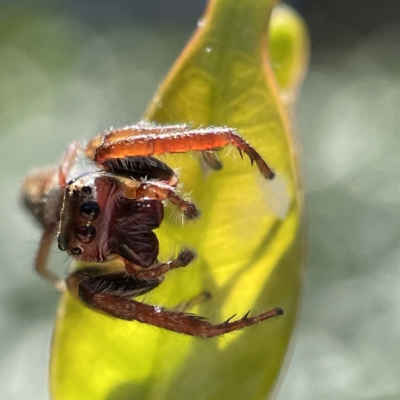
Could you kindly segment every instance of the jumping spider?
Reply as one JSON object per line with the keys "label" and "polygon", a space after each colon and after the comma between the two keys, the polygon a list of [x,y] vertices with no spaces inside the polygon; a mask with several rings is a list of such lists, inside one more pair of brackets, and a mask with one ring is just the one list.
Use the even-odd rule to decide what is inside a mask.
{"label": "jumping spider", "polygon": [[[241,319],[214,325],[200,316],[136,302],[133,298],[152,290],[162,283],[165,274],[172,269],[187,266],[195,257],[194,252],[185,248],[176,259],[163,263],[158,261],[159,244],[154,229],[160,226],[163,219],[163,201],[167,200],[182,210],[187,219],[194,219],[200,214],[194,204],[181,198],[176,192],[178,177],[168,165],[153,156],[168,153],[184,153],[190,151],[202,151],[205,160],[213,169],[219,169],[220,165],[213,152],[230,144],[248,155],[266,179],[271,179],[275,176],[259,153],[230,128],[214,127],[203,129],[191,129],[184,125],[159,126],[146,124],[139,124],[109,131],[92,139],[84,149],[73,143],[64,157],[60,167],[35,172],[26,179],[23,186],[23,202],[43,227],[43,233],[36,259],[35,267],[38,273],[61,289],[65,283],[47,268],[47,259],[53,239],[57,237],[59,250],[66,252],[75,259],[87,262],[105,263],[83,268],[70,274],[66,280],[67,289],[90,307],[115,317],[126,320],[135,320],[180,333],[206,338],[219,335],[249,326],[283,313],[282,309],[276,308],[252,317],[247,314]],[[117,258],[124,263],[125,271],[112,271],[107,262]],[[76,166],[80,158],[85,169],[79,171]]]}

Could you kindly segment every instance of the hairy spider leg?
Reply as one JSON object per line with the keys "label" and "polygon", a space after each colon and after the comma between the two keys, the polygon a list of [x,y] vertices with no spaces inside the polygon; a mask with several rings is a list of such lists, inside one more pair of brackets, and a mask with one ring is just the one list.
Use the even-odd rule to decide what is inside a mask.
{"label": "hairy spider leg", "polygon": [[[53,284],[57,290],[62,291],[65,287],[64,281],[56,274],[47,268],[48,263],[47,262],[53,241],[57,233],[58,227],[58,220],[55,220],[48,223],[43,232],[35,261],[35,269],[38,274]],[[57,179],[59,187],[58,200],[60,209],[64,191],[67,184],[67,176],[76,159],[79,148],[79,145],[75,142],[73,142],[64,156],[60,166],[55,172],[56,176],[52,179]]]}
{"label": "hairy spider leg", "polygon": [[[154,133],[158,134],[162,132],[167,133],[185,132],[190,128],[186,125],[167,125],[160,127],[150,124],[143,123],[133,126],[129,126],[125,128],[112,129],[108,132],[98,135],[89,142],[86,149],[86,153],[89,158],[93,159],[97,149],[101,144],[104,136],[112,134],[114,136],[108,140],[113,140],[117,135],[119,140],[127,139],[133,135],[138,134]],[[222,163],[215,151],[210,150],[200,152],[202,153],[203,162],[210,168],[214,170],[222,170]]]}
{"label": "hairy spider leg", "polygon": [[83,297],[82,286],[90,286],[92,290],[100,295],[106,293],[111,296],[125,298],[130,298],[144,294],[154,289],[163,281],[163,277],[140,279],[133,275],[129,275],[124,271],[110,272],[107,267],[98,267],[90,266],[78,270],[69,275],[66,281],[67,288],[75,297],[82,300],[90,307],[97,309],[96,305],[86,301]]}
{"label": "hairy spider leg", "polygon": [[133,199],[140,198],[146,198],[156,199],[161,201],[167,199],[173,204],[180,208],[188,219],[193,219],[198,217],[200,213],[194,204],[181,198],[170,185],[155,181],[139,182],[132,180],[125,180],[123,185],[124,193],[124,197]]}
{"label": "hairy spider leg", "polygon": [[70,144],[70,145],[62,160],[61,164],[58,171],[58,182],[61,187],[65,187],[67,184],[67,177],[76,159],[80,146],[77,142],[74,142]]}
{"label": "hairy spider leg", "polygon": [[38,274],[48,281],[53,284],[58,291],[62,291],[65,287],[64,281],[55,273],[47,268],[47,262],[49,253],[55,237],[57,232],[57,226],[51,225],[44,230],[41,238],[39,248],[36,256],[35,263],[35,269]]}
{"label": "hairy spider leg", "polygon": [[144,268],[131,263],[128,260],[124,259],[125,269],[127,273],[140,279],[146,279],[153,278],[165,275],[170,270],[187,266],[195,258],[195,254],[192,250],[185,249],[178,255],[177,259],[164,263],[160,263],[156,262],[154,265],[149,268]]}
{"label": "hairy spider leg", "polygon": [[89,306],[117,318],[130,321],[134,320],[175,332],[203,338],[208,338],[220,335],[249,326],[282,314],[283,310],[278,307],[249,318],[248,313],[243,317],[235,321],[228,320],[219,324],[212,324],[203,317],[178,311],[172,311],[161,307],[150,305],[135,301],[130,298],[147,292],[155,288],[160,283],[156,278],[144,279],[139,279],[135,276],[128,275],[124,272],[119,272],[107,275],[97,276],[91,275],[90,269],[86,269],[83,280],[81,271],[77,271],[68,278],[67,283],[72,293],[76,292],[76,283],[79,282],[79,297]]}
{"label": "hairy spider leg", "polygon": [[233,129],[224,127],[219,127],[199,129],[191,129],[186,126],[171,127],[155,126],[135,125],[129,127],[114,129],[107,133],[103,138],[102,143],[97,149],[94,156],[95,163],[100,165],[111,159],[117,158],[122,159],[127,157],[140,156],[150,156],[168,153],[183,153],[191,151],[211,151],[216,149],[225,147],[230,144],[235,146],[239,150],[240,154],[245,153],[248,155],[252,163],[255,162],[263,176],[267,179],[273,179],[274,173],[256,150],[249,144]]}
{"label": "hairy spider leg", "polygon": [[90,159],[94,159],[97,149],[102,144],[105,137],[107,136],[108,140],[112,140],[119,139],[119,140],[128,139],[135,135],[150,134],[158,134],[162,132],[167,133],[185,132],[188,128],[187,125],[183,124],[179,125],[162,125],[158,126],[153,124],[147,123],[140,123],[138,124],[124,127],[116,128],[112,128],[109,130],[98,135],[89,141],[86,146],[86,154]]}

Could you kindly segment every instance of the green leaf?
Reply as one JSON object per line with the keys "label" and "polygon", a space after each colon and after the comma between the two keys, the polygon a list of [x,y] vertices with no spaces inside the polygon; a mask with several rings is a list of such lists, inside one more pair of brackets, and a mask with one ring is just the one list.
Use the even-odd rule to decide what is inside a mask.
{"label": "green leaf", "polygon": [[281,97],[285,103],[292,104],[296,97],[299,88],[303,80],[308,65],[309,45],[309,38],[307,29],[303,21],[295,11],[286,5],[278,6],[274,9],[269,31],[269,50],[272,68],[281,91]]}
{"label": "green leaf", "polygon": [[249,310],[254,315],[277,305],[285,309],[284,315],[218,338],[198,339],[138,323],[118,320],[92,311],[66,293],[62,299],[54,335],[51,370],[52,397],[57,400],[138,399],[165,400],[264,399],[270,393],[282,365],[297,314],[302,279],[303,251],[301,231],[301,202],[287,114],[268,60],[266,31],[274,0],[212,0],[195,34],[155,96],[144,118],[162,124],[189,123],[193,126],[227,125],[234,128],[259,151],[276,173],[274,181],[264,181],[256,167],[251,167],[248,159],[242,160],[234,149],[219,152],[224,166],[221,171],[203,171],[196,154],[169,155],[164,157],[169,165],[180,170],[183,193],[188,192],[203,213],[198,221],[182,224],[169,205],[162,227],[157,232],[161,245],[160,260],[166,260],[186,246],[196,250],[198,258],[186,268],[169,272],[161,286],[141,298],[144,302],[171,307],[194,298],[204,290],[211,292],[212,298],[189,310],[206,317],[216,324],[236,314],[239,318]]}

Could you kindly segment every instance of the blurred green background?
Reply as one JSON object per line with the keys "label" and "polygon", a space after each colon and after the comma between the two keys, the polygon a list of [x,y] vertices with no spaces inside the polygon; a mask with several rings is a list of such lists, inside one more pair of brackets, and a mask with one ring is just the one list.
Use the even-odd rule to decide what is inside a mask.
{"label": "blurred green background", "polygon": [[[400,289],[400,240],[399,129],[400,3],[396,1],[355,0],[351,1],[305,0],[292,2],[305,17],[311,31],[312,51],[310,70],[298,106],[297,129],[302,145],[302,160],[305,180],[310,252],[301,316],[278,395],[277,400],[400,399],[400,313],[399,309]],[[22,178],[33,168],[58,162],[71,140],[89,138],[106,128],[136,122],[198,21],[205,4],[204,0],[121,0],[111,1],[89,0],[38,1],[2,0],[0,4],[0,227],[2,262],[0,277],[0,398],[5,400],[48,399],[47,386],[48,349],[58,296],[51,287],[33,273],[32,264],[40,233],[19,206],[18,193]],[[65,274],[71,262],[54,247],[51,258],[52,265]]]}

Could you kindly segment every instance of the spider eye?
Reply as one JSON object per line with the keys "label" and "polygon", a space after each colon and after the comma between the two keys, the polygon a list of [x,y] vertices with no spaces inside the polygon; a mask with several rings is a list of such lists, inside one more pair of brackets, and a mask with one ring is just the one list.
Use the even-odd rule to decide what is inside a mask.
{"label": "spider eye", "polygon": [[89,201],[84,203],[80,206],[80,211],[83,216],[89,220],[93,220],[97,218],[98,217],[100,212],[100,208],[98,203],[93,201]]}
{"label": "spider eye", "polygon": [[88,195],[90,195],[92,192],[92,188],[89,186],[83,186],[81,190],[82,190],[82,192]]}
{"label": "spider eye", "polygon": [[78,247],[74,247],[76,248],[73,248],[70,250],[71,254],[75,255],[76,256],[77,256],[81,254],[82,254],[82,249]]}
{"label": "spider eye", "polygon": [[78,228],[77,227],[75,231],[77,237],[81,243],[88,244],[92,242],[96,236],[96,230],[93,226],[89,225],[85,225],[87,226],[82,226]]}

